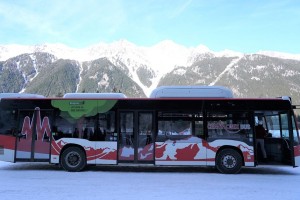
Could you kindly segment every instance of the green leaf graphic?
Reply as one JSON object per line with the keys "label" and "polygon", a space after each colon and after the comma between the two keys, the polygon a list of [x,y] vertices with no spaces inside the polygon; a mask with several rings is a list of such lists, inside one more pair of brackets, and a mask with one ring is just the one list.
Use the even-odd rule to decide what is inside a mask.
{"label": "green leaf graphic", "polygon": [[72,118],[77,119],[82,118],[80,117],[86,116],[84,117],[94,116],[98,113],[104,113],[110,110],[117,102],[117,100],[52,100],[51,102],[52,106],[59,109],[64,112],[67,112]]}

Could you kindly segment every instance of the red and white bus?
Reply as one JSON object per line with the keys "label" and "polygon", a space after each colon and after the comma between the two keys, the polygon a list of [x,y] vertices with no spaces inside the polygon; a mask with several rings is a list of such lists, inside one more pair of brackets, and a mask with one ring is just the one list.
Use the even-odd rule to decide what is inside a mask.
{"label": "red and white bus", "polygon": [[[162,87],[154,91],[150,98],[127,98],[121,94],[68,94],[61,98],[45,98],[39,95],[19,94],[0,94],[0,160],[12,162],[48,162],[54,164],[60,164],[66,171],[81,171],[88,165],[118,165],[122,163],[146,164],[156,166],[213,166],[223,173],[238,173],[242,167],[254,167],[261,164],[268,165],[284,165],[296,167],[300,165],[300,152],[299,137],[292,104],[290,99],[285,97],[264,99],[260,98],[233,98],[231,93],[228,89],[221,87]],[[260,122],[266,131],[266,135],[258,145],[255,128]]]}

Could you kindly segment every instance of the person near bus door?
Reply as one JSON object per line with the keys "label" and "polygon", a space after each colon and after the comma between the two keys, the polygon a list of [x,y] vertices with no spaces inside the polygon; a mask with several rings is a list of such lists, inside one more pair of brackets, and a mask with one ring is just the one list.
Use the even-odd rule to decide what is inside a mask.
{"label": "person near bus door", "polygon": [[266,160],[267,156],[264,143],[264,138],[266,137],[267,133],[265,129],[261,123],[260,123],[255,127],[256,137],[256,147],[258,147],[258,143],[260,145],[264,160],[265,158]]}

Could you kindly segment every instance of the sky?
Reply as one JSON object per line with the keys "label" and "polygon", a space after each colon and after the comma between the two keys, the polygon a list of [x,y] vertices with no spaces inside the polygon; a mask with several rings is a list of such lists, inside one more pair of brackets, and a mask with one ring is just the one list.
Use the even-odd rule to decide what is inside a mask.
{"label": "sky", "polygon": [[296,54],[300,54],[300,4],[298,0],[282,0],[278,1],[270,0],[141,0],[28,0],[0,0],[0,45],[13,44],[32,45],[48,43],[61,43],[73,48],[84,48],[101,42],[110,43],[121,40],[127,40],[139,46],[150,47],[164,40],[171,40],[178,44],[188,47],[195,47],[202,44],[214,51],[221,51],[227,49],[247,53],[254,53],[258,51],[276,51]]}

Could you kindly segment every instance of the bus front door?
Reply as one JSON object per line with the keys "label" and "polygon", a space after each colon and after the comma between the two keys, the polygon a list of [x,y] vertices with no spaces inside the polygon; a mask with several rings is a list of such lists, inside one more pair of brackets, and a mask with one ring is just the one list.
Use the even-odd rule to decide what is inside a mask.
{"label": "bus front door", "polygon": [[141,112],[123,111],[119,113],[119,130],[118,153],[118,162],[144,163],[154,163],[154,150],[153,127],[153,112]]}
{"label": "bus front door", "polygon": [[16,150],[15,161],[50,161],[50,156],[51,132],[51,128],[50,124],[52,117],[52,110],[41,110],[37,108],[33,110],[19,110],[19,115],[18,119],[19,125],[18,133],[16,137]]}
{"label": "bus front door", "polygon": [[300,147],[299,132],[299,128],[297,124],[297,122],[293,114],[292,117],[292,127],[293,129],[291,133],[290,134],[290,138],[292,138],[293,142],[293,146],[294,150],[293,155],[294,153],[294,159],[293,166],[296,167],[300,167]]}

